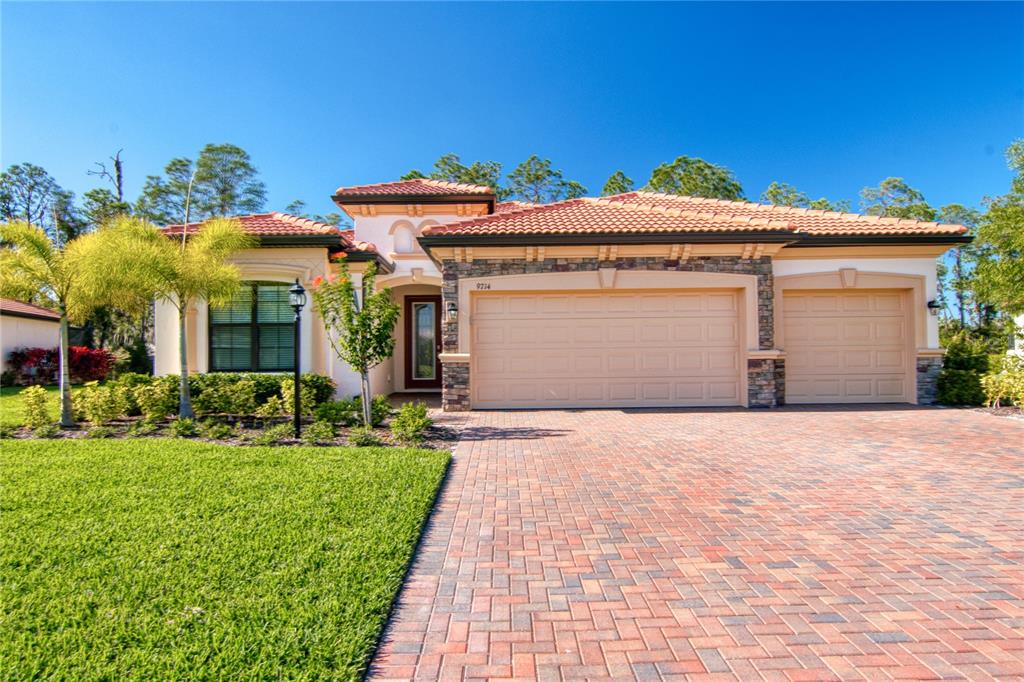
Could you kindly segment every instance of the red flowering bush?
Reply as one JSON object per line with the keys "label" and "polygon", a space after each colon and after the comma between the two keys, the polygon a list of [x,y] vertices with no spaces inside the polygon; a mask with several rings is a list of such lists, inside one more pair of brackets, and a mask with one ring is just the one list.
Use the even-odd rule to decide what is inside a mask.
{"label": "red flowering bush", "polygon": [[[59,374],[59,348],[18,348],[9,353],[9,370],[15,372],[15,382],[23,385],[34,384],[50,384],[57,383]],[[69,351],[69,366],[72,382],[79,383],[105,380],[113,368],[113,355],[105,349],[91,349],[80,346],[70,346]]]}

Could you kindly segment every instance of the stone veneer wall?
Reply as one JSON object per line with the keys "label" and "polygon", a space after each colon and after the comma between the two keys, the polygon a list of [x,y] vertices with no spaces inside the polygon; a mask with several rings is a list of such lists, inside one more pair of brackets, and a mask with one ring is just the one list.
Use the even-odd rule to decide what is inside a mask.
{"label": "stone veneer wall", "polygon": [[937,403],[937,379],[943,363],[943,358],[939,356],[929,356],[925,357],[918,357],[916,361],[917,379],[917,400],[919,405],[932,405]]}
{"label": "stone veneer wall", "polygon": [[[774,282],[771,257],[745,259],[735,256],[717,256],[675,260],[651,257],[623,258],[606,262],[595,258],[565,258],[530,261],[523,259],[489,259],[466,262],[443,261],[442,311],[450,300],[458,304],[459,280],[465,278],[555,272],[595,271],[600,268],[613,267],[620,270],[678,271],[756,275],[758,280],[757,303],[759,322],[759,347],[765,350],[774,348]],[[784,392],[783,363],[775,360],[752,360],[748,366],[749,406],[773,406],[782,404],[780,397]],[[442,406],[445,411],[470,410],[469,363],[445,362],[442,371]],[[458,324],[446,323],[442,327],[442,344],[445,352],[456,352],[458,348]],[[463,320],[469,311],[460,311],[459,318]]]}
{"label": "stone veneer wall", "polygon": [[748,359],[748,406],[753,407],[777,407],[785,404],[785,372],[783,359]]}

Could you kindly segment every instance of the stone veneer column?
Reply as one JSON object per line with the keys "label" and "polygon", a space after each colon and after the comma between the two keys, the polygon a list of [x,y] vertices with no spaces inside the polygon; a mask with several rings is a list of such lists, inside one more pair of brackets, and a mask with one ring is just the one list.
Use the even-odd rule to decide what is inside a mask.
{"label": "stone veneer column", "polygon": [[937,379],[943,363],[943,359],[941,355],[918,356],[916,361],[917,381],[917,402],[921,405],[932,405],[937,403]]}
{"label": "stone veneer column", "polygon": [[[612,267],[621,270],[681,271],[755,275],[758,281],[757,304],[759,323],[759,349],[774,350],[774,282],[771,257],[745,259],[734,256],[712,256],[678,260],[651,257],[621,258],[614,261],[601,261],[595,258],[564,258],[529,261],[523,259],[477,260],[461,263],[444,261],[442,271],[442,311],[450,300],[458,304],[459,282],[460,278],[555,272],[595,271],[600,268]],[[459,310],[459,321],[454,324],[443,323],[442,330],[443,353],[456,355],[442,360],[442,408],[447,411],[471,410],[469,358],[458,352],[468,353],[469,349],[458,349],[458,325],[467,319],[470,311]],[[752,359],[748,361],[748,402],[751,407],[771,407],[783,404],[785,392],[784,360],[776,359]]]}

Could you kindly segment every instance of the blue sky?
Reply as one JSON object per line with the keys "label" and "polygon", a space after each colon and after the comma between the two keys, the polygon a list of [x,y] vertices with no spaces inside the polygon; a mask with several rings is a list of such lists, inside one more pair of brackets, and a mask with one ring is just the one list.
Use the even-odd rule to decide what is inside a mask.
{"label": "blue sky", "polygon": [[337,185],[392,180],[413,166],[426,170],[441,153],[501,161],[508,170],[532,153],[541,155],[598,194],[607,175],[620,167],[642,185],[655,165],[685,153],[730,167],[740,179],[748,197],[756,198],[771,180],[787,181],[812,195],[856,201],[859,189],[889,176],[903,176],[933,203],[979,203],[983,196],[1006,192],[1009,176],[1001,152],[1014,137],[1024,136],[1024,4],[770,4],[508,4],[158,3],[62,4],[5,2],[2,7],[1,164],[30,161],[46,167],[62,185],[79,193],[99,184],[84,171],[122,147],[129,195],[134,198],[147,174],[156,174],[173,156],[193,156],[206,142],[231,142],[249,150],[268,187],[268,209],[279,209],[299,197],[318,213],[333,209],[328,197]]}

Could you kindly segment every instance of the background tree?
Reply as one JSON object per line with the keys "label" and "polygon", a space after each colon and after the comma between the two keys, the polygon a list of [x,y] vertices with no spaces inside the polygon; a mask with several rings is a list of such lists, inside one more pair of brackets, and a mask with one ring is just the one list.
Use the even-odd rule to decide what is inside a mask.
{"label": "background tree", "polygon": [[361,376],[361,396],[364,426],[371,426],[371,399],[369,379],[370,369],[391,357],[394,351],[394,328],[401,308],[391,300],[390,289],[384,288],[375,292],[376,267],[371,264],[363,274],[360,293],[356,296],[356,287],[348,270],[344,268],[340,277],[333,280],[317,281],[312,293],[313,300],[323,322],[334,353]]}
{"label": "background tree", "polygon": [[95,239],[89,242],[88,259],[97,265],[89,270],[105,273],[90,282],[90,290],[100,292],[101,298],[118,310],[136,312],[144,310],[153,299],[167,301],[178,311],[180,371],[179,392],[179,417],[193,417],[188,378],[188,349],[185,322],[189,308],[198,298],[206,301],[212,306],[227,305],[242,285],[240,271],[228,259],[239,250],[256,247],[256,241],[245,233],[237,219],[214,218],[188,230],[179,237],[169,238],[147,221],[137,217],[121,215],[95,233]]}
{"label": "background tree", "polygon": [[501,186],[502,165],[495,161],[475,161],[468,165],[462,163],[460,157],[452,152],[440,157],[434,164],[432,171],[427,175],[418,170],[414,169],[402,176],[401,180],[429,178],[430,179],[486,186],[491,187],[500,198],[504,190]]}
{"label": "background tree", "polygon": [[207,144],[201,151],[196,163],[196,174],[193,192],[198,215],[206,217],[223,217],[235,214],[251,214],[262,210],[266,199],[266,188],[264,183],[258,179],[258,171],[252,163],[249,154],[239,147],[231,144]]}
{"label": "background tree", "polygon": [[937,212],[926,202],[922,193],[908,185],[903,178],[889,177],[884,180],[876,187],[864,187],[861,192],[861,204],[865,214],[928,221],[936,220]]}
{"label": "background tree", "polygon": [[335,212],[324,214],[314,214],[307,211],[307,203],[299,198],[289,203],[285,208],[285,213],[330,225],[336,226],[342,229],[350,229],[351,225],[342,214]]}
{"label": "background tree", "polygon": [[54,193],[60,190],[58,184],[42,167],[29,163],[21,163],[9,167],[0,174],[0,208],[3,212],[0,218],[6,221],[20,220],[35,225],[41,226],[48,222]]}
{"label": "background tree", "polygon": [[132,207],[127,202],[119,201],[116,196],[111,190],[104,188],[97,188],[85,192],[83,196],[82,217],[95,228],[102,225],[117,215],[131,213]]}
{"label": "background tree", "polygon": [[1024,314],[1024,139],[1017,139],[1007,148],[1006,155],[1008,165],[1014,174],[1009,193],[990,201],[987,211],[980,222],[977,232],[977,246],[980,255],[975,269],[976,279],[976,293],[979,299],[1009,315]]}
{"label": "background tree", "polygon": [[550,160],[533,155],[513,169],[508,178],[508,197],[539,204],[553,202],[585,195],[588,190],[578,182],[565,179],[562,171],[553,169]]}
{"label": "background tree", "polygon": [[193,165],[190,159],[181,157],[172,159],[164,168],[164,176],[147,176],[140,195],[135,204],[135,211],[138,215],[159,225],[179,223],[184,220],[185,202],[193,172]]}
{"label": "background tree", "polygon": [[812,201],[808,195],[789,184],[773,181],[761,195],[761,201],[775,205],[818,210],[837,211],[849,211],[849,202],[832,202],[823,197]]}
{"label": "background tree", "polygon": [[730,169],[707,162],[702,159],[680,156],[671,163],[663,163],[654,169],[645,189],[653,191],[686,196],[732,200],[739,200],[743,198],[743,189]]}
{"label": "background tree", "polygon": [[118,150],[115,155],[108,157],[113,165],[108,169],[105,162],[95,162],[97,169],[87,171],[87,174],[99,177],[110,182],[114,189],[114,194],[117,202],[124,202],[123,181],[123,163],[121,159],[121,152],[124,150]]}
{"label": "background tree", "polygon": [[258,179],[258,172],[247,153],[239,147],[229,144],[208,144],[201,151],[195,163],[184,157],[172,159],[165,167],[163,176],[147,176],[142,192],[136,204],[136,212],[154,223],[162,225],[183,222],[186,198],[194,170],[195,174],[192,189],[194,219],[201,220],[212,217],[256,213],[263,209],[266,196],[265,184]]}
{"label": "background tree", "polygon": [[634,184],[632,178],[628,177],[622,170],[617,170],[607,179],[602,189],[602,196],[607,196],[626,193],[634,190]]}
{"label": "background tree", "polygon": [[66,428],[74,425],[68,358],[69,336],[69,321],[83,321],[94,306],[98,295],[98,289],[90,289],[90,272],[92,283],[100,282],[107,273],[87,258],[88,244],[95,235],[88,235],[63,243],[55,242],[39,227],[24,221],[0,223],[0,296],[29,301],[34,300],[42,305],[55,307],[60,317],[59,330],[59,352],[60,424]]}
{"label": "background tree", "polygon": [[[974,243],[959,245],[943,257],[944,262],[940,262],[941,286],[943,291],[951,291],[955,304],[955,314],[962,329],[967,326],[972,306],[977,304],[973,295],[974,279],[974,268],[979,250]],[[941,223],[965,225],[972,235],[981,217],[980,211],[958,204],[948,204],[939,210],[937,218]],[[948,300],[943,303],[949,304]]]}

